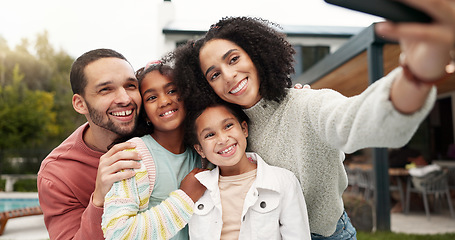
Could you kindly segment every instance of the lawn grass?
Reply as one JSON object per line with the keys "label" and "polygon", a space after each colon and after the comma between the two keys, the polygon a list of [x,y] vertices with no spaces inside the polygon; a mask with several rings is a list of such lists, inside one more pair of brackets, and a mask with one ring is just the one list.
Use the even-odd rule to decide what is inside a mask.
{"label": "lawn grass", "polygon": [[357,239],[362,240],[454,240],[455,238],[455,233],[440,234],[432,235],[409,234],[400,233],[386,232],[373,232],[375,233],[368,232],[364,232],[361,231],[357,232]]}

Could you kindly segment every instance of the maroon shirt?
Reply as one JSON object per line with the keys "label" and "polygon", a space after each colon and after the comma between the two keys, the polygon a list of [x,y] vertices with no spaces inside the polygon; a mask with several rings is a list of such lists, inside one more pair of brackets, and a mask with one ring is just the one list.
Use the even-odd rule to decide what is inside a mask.
{"label": "maroon shirt", "polygon": [[103,209],[95,206],[92,201],[92,194],[95,188],[96,178],[99,160],[103,153],[90,149],[83,140],[83,133],[88,127],[88,123],[81,126],[47,156],[41,164],[37,180],[40,205],[44,215],[44,219],[49,235],[50,239],[104,239],[101,224]]}

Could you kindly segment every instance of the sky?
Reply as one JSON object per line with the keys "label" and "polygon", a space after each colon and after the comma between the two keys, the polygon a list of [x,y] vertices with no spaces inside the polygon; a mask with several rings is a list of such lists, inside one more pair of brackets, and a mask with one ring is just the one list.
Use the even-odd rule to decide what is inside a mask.
{"label": "sky", "polygon": [[[37,34],[47,31],[51,44],[57,49],[62,49],[75,58],[87,51],[97,48],[113,48],[126,56],[136,70],[150,60],[161,57],[157,50],[153,46],[153,35],[162,31],[156,28],[154,21],[159,21],[157,9],[163,0],[80,0],[76,1],[60,0],[0,0],[0,35],[7,40],[11,49],[24,38],[34,40]],[[260,17],[284,25],[360,26],[365,27],[383,19],[330,5],[321,0],[176,0],[171,0],[175,11],[175,19],[182,21],[201,21],[213,23],[225,16],[251,16]]]}

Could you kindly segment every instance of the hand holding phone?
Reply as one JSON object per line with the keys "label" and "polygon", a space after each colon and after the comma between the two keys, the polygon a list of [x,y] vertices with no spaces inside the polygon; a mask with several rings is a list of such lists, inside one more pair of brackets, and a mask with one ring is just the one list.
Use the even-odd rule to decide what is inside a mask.
{"label": "hand holding phone", "polygon": [[425,13],[421,11],[397,1],[393,0],[323,0],[326,2],[331,4],[358,11],[382,17],[391,21],[398,22],[415,22],[428,23],[432,21],[432,18]]}

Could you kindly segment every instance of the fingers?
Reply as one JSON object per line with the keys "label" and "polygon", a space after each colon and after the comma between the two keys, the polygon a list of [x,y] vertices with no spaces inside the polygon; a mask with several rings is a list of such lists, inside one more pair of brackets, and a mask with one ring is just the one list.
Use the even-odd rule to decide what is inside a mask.
{"label": "fingers", "polygon": [[296,89],[311,89],[311,86],[307,84],[303,85],[299,83],[296,83],[294,87]]}
{"label": "fingers", "polygon": [[[110,149],[107,153],[100,157],[99,167],[111,166],[115,166],[115,169],[111,171],[118,171],[122,169],[131,168],[136,168],[134,162],[129,160],[139,160],[141,159],[137,151],[134,150],[135,144],[128,142],[124,142],[126,143],[121,143],[116,145]],[[117,164],[115,163],[120,162]]]}
{"label": "fingers", "polygon": [[446,25],[442,25],[410,23],[401,23],[384,22],[375,24],[375,30],[378,35],[385,38],[392,40],[397,41],[401,39],[410,39],[419,41],[436,42],[449,45],[454,42],[455,34],[453,30]]}
{"label": "fingers", "polygon": [[[106,185],[111,187],[113,183],[126,179],[130,178],[134,176],[136,172],[130,168],[128,169],[123,169],[116,172],[113,172],[109,174],[105,175],[101,177],[101,182]],[[107,189],[107,191],[111,188],[109,187]]]}
{"label": "fingers", "polygon": [[136,160],[140,160],[139,155],[136,151],[127,151],[121,150],[123,151],[118,152],[107,158],[100,158],[100,163],[98,169],[98,174],[101,178],[101,180],[104,184],[111,185],[115,182],[134,176],[135,172],[131,169],[137,169],[141,167],[141,164]]}
{"label": "fingers", "polygon": [[395,23],[389,22],[376,24],[375,29],[377,34],[386,38],[397,41],[405,38],[414,40],[435,42],[443,44],[453,44],[455,37],[455,0],[396,0],[408,5],[414,7],[427,13],[435,20],[431,23],[419,24],[421,23]]}
{"label": "fingers", "polygon": [[207,171],[209,169],[198,168],[194,168],[190,173],[196,174],[204,171]]}
{"label": "fingers", "polygon": [[129,149],[133,149],[137,146],[134,143],[130,142],[125,142],[114,145],[108,152],[107,152],[102,156],[109,157],[110,157],[118,152]]}
{"label": "fingers", "polygon": [[131,169],[137,169],[141,167],[139,154],[135,149],[135,144],[127,142],[118,144],[113,147],[101,157],[99,162],[97,174],[95,190],[93,196],[93,201],[96,206],[101,206],[104,202],[104,197],[110,189],[115,182],[123,180],[129,178],[133,177],[136,173]]}
{"label": "fingers", "polygon": [[195,202],[202,196],[206,189],[204,185],[203,185],[196,179],[195,175],[200,172],[207,171],[207,169],[195,168],[183,179],[181,183],[180,188],[182,190]]}

